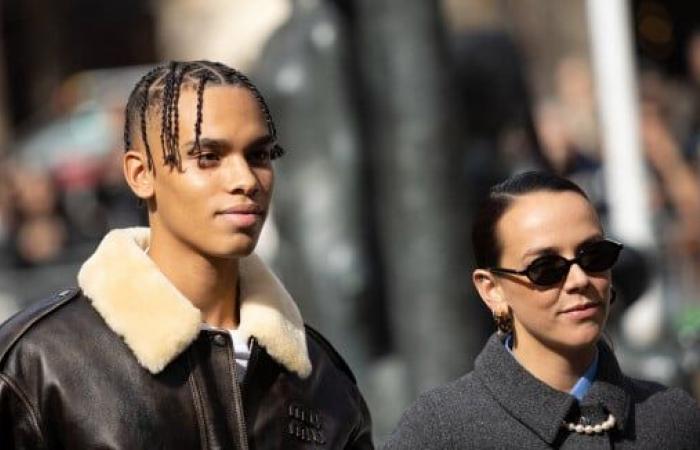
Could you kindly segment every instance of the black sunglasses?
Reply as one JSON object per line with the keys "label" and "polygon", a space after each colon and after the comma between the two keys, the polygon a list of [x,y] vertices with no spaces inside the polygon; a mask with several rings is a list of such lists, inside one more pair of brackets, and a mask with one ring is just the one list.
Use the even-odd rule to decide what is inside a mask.
{"label": "black sunglasses", "polygon": [[559,255],[554,254],[541,256],[530,263],[525,269],[520,271],[503,268],[489,268],[490,272],[519,275],[525,275],[533,283],[540,286],[550,286],[558,283],[565,279],[572,265],[576,262],[586,273],[593,273],[605,271],[613,267],[624,245],[610,240],[602,240],[587,244],[579,250],[575,258],[569,260]]}

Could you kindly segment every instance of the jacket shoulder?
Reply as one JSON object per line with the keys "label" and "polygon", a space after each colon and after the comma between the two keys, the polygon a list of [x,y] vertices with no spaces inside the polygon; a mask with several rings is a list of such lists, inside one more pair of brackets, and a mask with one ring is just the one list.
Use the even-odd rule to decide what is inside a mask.
{"label": "jacket shoulder", "polygon": [[[404,413],[395,429],[385,444],[384,450],[407,449],[478,448],[497,446],[492,440],[489,444],[479,443],[478,438],[482,436],[492,439],[486,432],[483,424],[492,416],[493,404],[486,398],[480,385],[471,372],[458,379],[431,389],[419,395]],[[498,423],[503,422],[503,416],[496,417]]]}
{"label": "jacket shoulder", "polygon": [[635,419],[638,425],[650,430],[661,431],[673,430],[673,438],[676,443],[675,448],[689,448],[700,442],[700,406],[690,394],[682,389],[675,387],[667,387],[656,382],[634,379],[629,379],[633,389],[633,398],[636,405]]}
{"label": "jacket shoulder", "polygon": [[305,324],[306,333],[308,337],[320,347],[330,359],[338,369],[348,376],[353,383],[357,384],[356,378],[348,365],[339,353],[325,337],[323,337],[321,333],[309,325]]}
{"label": "jacket shoulder", "polygon": [[[461,377],[421,393],[413,404],[407,411],[407,415],[425,416],[441,416],[440,411],[449,412],[451,416],[463,418],[475,414],[485,414],[486,410],[492,407],[490,396],[486,395],[486,391],[474,376],[474,372],[469,372]],[[465,399],[470,399],[466,403]]]}
{"label": "jacket shoulder", "polygon": [[24,334],[39,322],[54,311],[74,299],[78,297],[81,292],[80,288],[72,288],[63,290],[33,303],[26,308],[20,311],[0,325],[0,365],[1,365],[7,353]]}

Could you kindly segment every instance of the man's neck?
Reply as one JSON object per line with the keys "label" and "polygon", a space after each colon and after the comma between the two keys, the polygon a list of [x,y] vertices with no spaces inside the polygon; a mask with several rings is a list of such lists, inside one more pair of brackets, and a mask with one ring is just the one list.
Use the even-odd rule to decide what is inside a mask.
{"label": "man's neck", "polygon": [[208,258],[177,242],[160,238],[157,233],[152,233],[148,255],[168,279],[193,305],[201,311],[204,322],[214,327],[231,329],[239,327],[239,310],[237,285],[238,281],[238,259]]}
{"label": "man's neck", "polygon": [[585,348],[569,351],[550,348],[531,336],[514,338],[513,353],[519,363],[535,377],[551,387],[562,392],[569,392],[594,360],[596,352],[595,345]]}

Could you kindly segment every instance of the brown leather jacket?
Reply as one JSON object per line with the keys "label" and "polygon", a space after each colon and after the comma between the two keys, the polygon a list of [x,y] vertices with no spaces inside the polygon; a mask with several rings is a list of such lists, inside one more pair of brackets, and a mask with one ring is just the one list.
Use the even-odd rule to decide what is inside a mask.
{"label": "brown leather jacket", "polygon": [[[292,305],[275,299],[275,284],[256,258],[242,266],[241,290],[243,299],[240,330],[250,335],[251,355],[244,380],[236,380],[235,357],[228,333],[200,328],[197,313],[189,325],[186,316],[192,306],[158,292],[158,286],[147,286],[148,281],[132,272],[136,279],[128,282],[118,273],[105,272],[106,267],[94,256],[83,266],[79,279],[82,289],[67,290],[30,306],[0,327],[0,449],[300,449],[317,448],[340,449],[372,449],[369,413],[349,369],[335,351],[315,330],[301,325]],[[139,283],[142,289],[130,293],[148,291],[152,295],[128,300],[115,296],[113,288],[99,291],[115,277],[117,284]],[[119,265],[131,266],[128,256]],[[124,244],[119,238],[115,243],[118,248]]]}

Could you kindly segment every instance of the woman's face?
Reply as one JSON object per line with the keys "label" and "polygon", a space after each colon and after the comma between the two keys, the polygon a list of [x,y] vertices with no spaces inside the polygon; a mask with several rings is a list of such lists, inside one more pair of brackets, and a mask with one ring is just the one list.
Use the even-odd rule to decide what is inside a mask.
{"label": "woman's face", "polygon": [[[596,342],[603,330],[608,314],[611,278],[610,271],[595,273],[585,273],[578,264],[573,264],[565,279],[551,286],[537,286],[524,276],[492,274],[496,289],[502,300],[500,308],[509,308],[513,318],[516,345],[543,345],[548,348],[566,351],[590,346]],[[502,250],[499,267],[522,270],[538,257],[549,254],[556,254],[568,259],[574,258],[581,247],[590,242],[603,239],[603,232],[595,210],[585,198],[575,192],[557,192],[539,191],[516,197],[497,224],[496,231]]]}
{"label": "woman's face", "polygon": [[152,206],[150,214],[150,223],[154,236],[173,245],[181,245],[207,256],[228,258],[245,256],[253,250],[267,214],[273,186],[274,174],[270,158],[274,142],[258,102],[248,90],[239,87],[211,86],[204,90],[200,142],[200,149],[195,146],[195,124],[197,116],[197,97],[194,89],[182,89],[179,101],[179,149],[182,160],[182,171],[166,166],[159,146],[160,128],[157,120],[152,120],[149,132],[156,172],[153,178]]}

